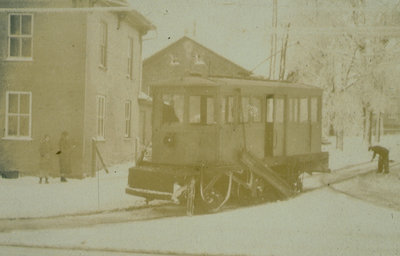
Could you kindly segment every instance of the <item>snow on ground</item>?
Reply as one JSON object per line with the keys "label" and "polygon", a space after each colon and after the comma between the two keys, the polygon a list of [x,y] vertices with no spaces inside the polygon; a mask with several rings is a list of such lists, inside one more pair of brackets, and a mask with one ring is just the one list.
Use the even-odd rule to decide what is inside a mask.
{"label": "snow on ground", "polygon": [[[76,180],[71,179],[66,183],[62,183],[57,179],[50,179],[50,184],[38,184],[38,178],[32,177],[22,177],[18,179],[0,179],[0,201],[2,205],[0,208],[0,218],[10,218],[41,217],[85,213],[130,207],[144,204],[144,199],[125,194],[125,190],[127,183],[128,168],[133,164],[122,164],[110,168],[110,174],[106,174],[103,170],[99,172],[99,177]],[[345,148],[343,152],[336,150],[335,147],[334,138],[329,138],[332,142],[329,146],[324,146],[324,150],[328,150],[330,154],[330,168],[334,170],[351,164],[355,164],[369,161],[373,154],[367,150],[368,146],[362,142],[362,139],[357,137],[345,138]],[[391,136],[384,136],[381,144],[388,147],[391,151],[390,155],[391,159],[400,160],[400,136],[389,135]],[[306,189],[322,185],[318,175],[313,174],[311,177],[306,177],[304,181]],[[370,166],[377,166],[376,161]]]}
{"label": "snow on ground", "polygon": [[376,173],[372,173],[364,176],[360,176],[356,178],[342,183],[336,184],[334,186],[335,189],[345,192],[351,195],[377,205],[381,205],[387,207],[395,209],[400,211],[400,166],[395,166],[397,167],[391,169],[389,174],[385,175]]}
{"label": "snow on ground", "polygon": [[[344,150],[342,151],[335,149],[336,144],[335,137],[328,137],[330,144],[322,147],[322,150],[329,152],[329,166],[331,170],[335,170],[346,166],[365,162],[369,161],[372,157],[372,152],[368,152],[368,143],[363,141],[362,137],[345,137],[344,146]],[[381,142],[377,143],[371,143],[374,145],[380,145],[385,147],[389,149],[390,153],[390,160],[400,161],[400,135],[396,135],[386,135],[382,137]]]}
{"label": "snow on ground", "polygon": [[0,218],[40,217],[101,211],[127,207],[144,204],[143,199],[125,194],[125,190],[127,183],[128,168],[133,164],[122,164],[109,168],[110,173],[108,174],[101,170],[98,177],[88,178],[81,180],[69,179],[67,183],[61,183],[59,179],[50,178],[50,184],[38,184],[39,179],[35,177],[22,177],[18,179],[0,179]]}
{"label": "snow on ground", "polygon": [[395,210],[375,206],[334,191],[328,188],[303,194],[290,200],[228,211],[216,214],[190,217],[168,218],[149,221],[133,222],[110,225],[106,224],[82,228],[37,230],[33,231],[16,231],[8,233],[0,233],[0,244],[18,244],[36,246],[74,248],[104,248],[116,250],[149,251],[207,254],[264,255],[379,255],[400,255],[400,212]]}

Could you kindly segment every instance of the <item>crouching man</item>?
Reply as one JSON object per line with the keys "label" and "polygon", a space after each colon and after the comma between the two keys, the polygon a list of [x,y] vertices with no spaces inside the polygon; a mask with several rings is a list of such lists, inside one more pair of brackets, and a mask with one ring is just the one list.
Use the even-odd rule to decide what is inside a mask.
{"label": "crouching man", "polygon": [[371,151],[373,151],[373,156],[371,160],[371,162],[372,162],[377,154],[379,155],[378,164],[378,169],[377,173],[381,173],[383,172],[385,174],[389,173],[389,150],[381,146],[370,146],[368,150]]}

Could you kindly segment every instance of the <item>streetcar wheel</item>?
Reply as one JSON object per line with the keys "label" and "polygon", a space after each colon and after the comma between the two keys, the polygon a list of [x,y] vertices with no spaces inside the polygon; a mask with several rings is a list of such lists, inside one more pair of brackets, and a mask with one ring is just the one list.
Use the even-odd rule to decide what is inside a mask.
{"label": "streetcar wheel", "polygon": [[216,174],[212,172],[207,172],[202,169],[201,174],[199,187],[202,203],[208,211],[215,212],[219,210],[228,200],[230,198],[232,185],[232,172],[226,173],[222,173]]}

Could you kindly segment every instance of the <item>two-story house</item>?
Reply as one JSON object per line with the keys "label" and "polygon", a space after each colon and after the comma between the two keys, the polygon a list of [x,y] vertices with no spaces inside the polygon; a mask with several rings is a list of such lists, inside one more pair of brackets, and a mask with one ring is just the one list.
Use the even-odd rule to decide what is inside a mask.
{"label": "two-story house", "polygon": [[[51,144],[55,153],[59,149],[58,142],[63,131],[67,131],[72,142],[76,146],[71,154],[72,176],[84,176],[93,173],[95,161],[93,144],[95,140],[98,149],[107,165],[131,161],[135,160],[137,152],[137,140],[139,129],[139,116],[138,97],[141,80],[141,68],[142,36],[154,27],[147,19],[127,5],[126,1],[106,0],[1,0],[0,6],[0,168],[4,170],[17,170],[24,173],[33,174],[38,172],[40,140],[47,134],[51,137]],[[53,162],[54,175],[58,174],[58,158],[54,153]]]}

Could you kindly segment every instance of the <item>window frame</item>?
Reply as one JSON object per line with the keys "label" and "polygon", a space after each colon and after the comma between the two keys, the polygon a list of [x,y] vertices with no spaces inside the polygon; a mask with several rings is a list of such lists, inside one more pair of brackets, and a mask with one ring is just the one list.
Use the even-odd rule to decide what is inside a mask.
{"label": "window frame", "polygon": [[[6,99],[5,120],[5,139],[16,140],[31,140],[32,138],[32,92],[28,91],[6,91]],[[20,136],[20,117],[23,116],[27,116],[29,117],[29,121],[28,136]],[[20,95],[29,95],[29,113],[27,114],[21,114],[20,111]],[[18,96],[18,113],[9,113],[9,98],[10,94],[17,94]],[[18,118],[17,131],[17,135],[9,135],[9,124],[8,120],[10,116],[17,116]]]}
{"label": "window frame", "polygon": [[99,64],[101,68],[106,69],[107,67],[107,57],[108,39],[108,25],[106,22],[102,21],[100,23],[100,41],[99,45],[100,53],[100,64]]}
{"label": "window frame", "polygon": [[285,104],[285,98],[283,97],[274,97],[274,121],[272,122],[279,124],[284,124],[285,122],[285,109],[286,111]]}
{"label": "window frame", "polygon": [[295,97],[297,98],[293,98],[293,122],[295,123],[299,123],[300,117],[299,118],[300,114],[300,108],[299,106],[300,102],[299,98]]}
{"label": "window frame", "polygon": [[[299,113],[298,122],[301,123],[305,123],[309,122],[310,118],[309,107],[309,97],[303,97],[299,98],[299,108],[298,115]],[[302,119],[303,115],[301,114],[305,114],[305,119]],[[302,105],[302,102],[305,103],[305,106]],[[305,112],[305,113],[302,112],[306,111]]]}
{"label": "window frame", "polygon": [[169,65],[173,66],[177,66],[181,64],[180,63],[179,59],[176,55],[172,54],[170,54],[169,57],[170,58]]}
{"label": "window frame", "polygon": [[[217,105],[217,97],[213,95],[205,94],[188,94],[187,97],[188,97],[188,101],[187,114],[188,118],[187,122],[189,125],[200,126],[212,126],[217,124],[217,114],[218,108],[216,107]],[[189,100],[193,97],[199,97],[199,112],[200,118],[198,122],[191,121],[191,100]],[[213,107],[212,108],[212,112],[208,112],[210,111],[208,103],[211,102]],[[212,122],[210,122],[208,114],[212,114]],[[203,109],[205,109],[205,112],[203,112]]]}
{"label": "window frame", "polygon": [[[26,61],[32,61],[33,59],[33,46],[34,24],[34,15],[31,13],[9,13],[8,16],[8,20],[7,33],[8,37],[7,42],[8,40],[7,55],[7,60]],[[30,38],[31,40],[31,44],[30,55],[31,56],[27,57],[22,56],[22,42],[19,43],[19,56],[11,56],[11,39],[13,38],[17,38],[22,41],[22,38]],[[23,35],[21,29],[22,31],[22,16],[30,16],[31,18],[31,31],[30,35]],[[20,34],[18,35],[12,35],[11,32],[11,16],[19,16],[20,20]]]}
{"label": "window frame", "polygon": [[205,65],[205,61],[203,59],[201,54],[197,53],[194,55],[194,64],[197,65]]}
{"label": "window frame", "polygon": [[125,107],[125,122],[124,137],[127,138],[131,138],[132,135],[131,130],[132,124],[131,126],[132,120],[132,101],[130,100],[126,100],[124,105]]}
{"label": "window frame", "polygon": [[[97,128],[96,134],[98,139],[101,140],[105,140],[105,130],[106,110],[106,97],[102,95],[97,95],[96,98],[96,130]],[[100,113],[100,107],[101,101],[103,104],[103,111],[104,112]],[[100,121],[102,121],[101,126],[102,124],[101,131],[100,130]]]}
{"label": "window frame", "polygon": [[[179,126],[184,124],[185,123],[186,107],[186,97],[184,93],[182,92],[161,92],[160,95],[160,103],[163,109],[165,103],[163,102],[165,101],[164,97],[173,98],[174,104],[173,108],[174,112],[174,113],[178,119],[178,122],[165,122],[164,119],[164,112],[162,108],[161,115],[161,125],[166,126]],[[180,102],[175,99],[179,97],[182,101]],[[179,102],[180,106],[174,105],[178,102]],[[181,110],[181,113],[177,112],[176,109]]]}
{"label": "window frame", "polygon": [[[258,123],[262,123],[262,119],[263,113],[262,108],[263,110],[262,104],[263,106],[262,102],[263,102],[261,97],[257,97],[253,96],[254,97],[250,97],[249,108],[249,118],[251,121],[251,122],[256,124]],[[252,112],[253,110],[251,109],[255,107],[255,101],[258,101],[259,105],[258,106],[259,115],[258,113],[258,121],[255,117],[257,116],[253,113]]]}
{"label": "window frame", "polygon": [[[315,96],[311,96],[313,97],[310,97],[310,108],[309,119],[311,123],[318,123],[320,122],[319,117],[320,106],[319,105],[319,97]],[[315,109],[313,109],[313,103],[315,103]],[[314,117],[316,118],[314,119],[313,117]],[[316,115],[314,116],[312,115]]]}
{"label": "window frame", "polygon": [[[243,123],[246,124],[250,123],[252,118],[251,117],[250,113],[251,97],[246,95],[244,96],[242,96],[238,99],[240,99],[239,112],[239,123]],[[247,101],[247,105],[248,106],[244,106],[244,99],[248,100]],[[244,108],[246,107],[246,109]]]}
{"label": "window frame", "polygon": [[134,41],[133,37],[129,36],[128,39],[128,45],[127,68],[127,76],[131,81],[133,78],[133,66],[134,48]]}

